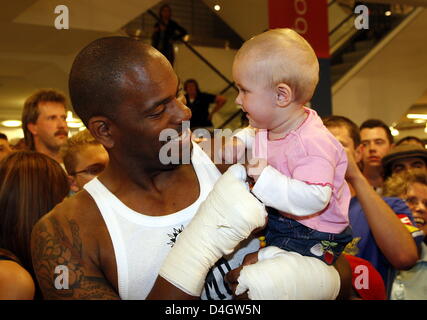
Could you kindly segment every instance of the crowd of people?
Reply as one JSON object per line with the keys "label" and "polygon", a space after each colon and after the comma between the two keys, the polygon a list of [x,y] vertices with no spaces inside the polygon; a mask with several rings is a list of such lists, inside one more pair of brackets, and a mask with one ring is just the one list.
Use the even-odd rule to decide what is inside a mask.
{"label": "crowd of people", "polygon": [[[320,118],[314,110],[307,107],[318,81],[319,66],[313,50],[303,38],[290,29],[278,29],[265,32],[247,41],[237,53],[233,66],[233,76],[239,89],[236,101],[248,117],[250,126],[227,138],[209,154],[181,124],[189,120],[192,128],[212,126],[211,117],[225,104],[225,97],[201,92],[195,79],[184,82],[185,95],[180,91],[178,78],[169,59],[153,47],[128,37],[108,37],[95,40],[82,49],[75,58],[69,76],[69,90],[72,106],[87,128],[69,138],[66,116],[68,104],[65,95],[53,89],[40,89],[25,101],[22,116],[24,146],[10,146],[5,135],[0,135],[0,299],[204,299],[357,299],[374,300],[427,299],[427,225],[427,152],[421,139],[409,135],[395,143],[388,126],[379,119],[368,119],[359,126],[344,116],[336,115]],[[185,147],[191,149],[191,163],[163,164],[158,157],[165,145],[183,155]],[[161,132],[172,129],[177,133],[165,141],[159,139]],[[216,105],[210,115],[206,107],[215,101]]]}

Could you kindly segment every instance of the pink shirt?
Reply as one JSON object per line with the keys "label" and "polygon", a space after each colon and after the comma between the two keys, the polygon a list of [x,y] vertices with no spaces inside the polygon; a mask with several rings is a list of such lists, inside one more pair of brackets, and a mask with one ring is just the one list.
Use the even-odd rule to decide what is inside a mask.
{"label": "pink shirt", "polygon": [[[268,131],[263,129],[257,130],[253,149],[255,157],[261,157],[267,150],[267,160],[270,165],[286,176],[310,184],[332,187],[332,195],[329,203],[323,211],[312,215],[301,217],[289,216],[306,226],[322,232],[341,233],[349,224],[348,214],[349,204],[351,196],[349,188],[345,180],[345,174],[347,167],[347,157],[344,149],[341,145],[323,124],[321,119],[313,109],[305,108],[308,115],[304,122],[297,128],[291,131],[282,139],[268,141]],[[267,140],[267,145],[260,143]]]}

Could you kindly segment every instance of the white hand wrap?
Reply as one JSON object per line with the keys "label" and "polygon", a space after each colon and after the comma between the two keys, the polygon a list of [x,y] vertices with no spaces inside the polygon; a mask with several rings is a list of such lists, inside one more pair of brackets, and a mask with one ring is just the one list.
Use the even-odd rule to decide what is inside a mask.
{"label": "white hand wrap", "polygon": [[248,237],[253,230],[264,225],[267,213],[263,204],[256,199],[249,191],[245,182],[246,178],[245,168],[240,163],[230,167],[219,179],[206,199],[201,205],[197,213],[190,223],[179,236],[174,246],[171,250],[161,268],[159,275],[190,295],[200,296],[206,276],[210,268],[224,255],[231,253],[240,242]]}
{"label": "white hand wrap", "polygon": [[295,252],[289,252],[273,246],[269,246],[260,250],[258,254],[258,262],[254,264],[245,266],[241,270],[236,291],[236,295],[242,294],[248,289],[248,297],[252,300],[332,300],[336,298],[339,292],[340,286],[340,278],[338,273],[333,266],[329,266],[316,258],[303,256]]}

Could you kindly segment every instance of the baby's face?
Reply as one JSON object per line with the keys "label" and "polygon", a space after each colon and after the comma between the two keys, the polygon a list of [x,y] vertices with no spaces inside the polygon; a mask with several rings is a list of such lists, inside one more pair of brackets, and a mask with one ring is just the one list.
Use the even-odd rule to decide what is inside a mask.
{"label": "baby's face", "polygon": [[262,129],[268,129],[272,127],[277,118],[275,115],[275,90],[265,84],[265,78],[254,73],[254,63],[248,58],[237,58],[234,62],[232,72],[233,70],[233,77],[239,90],[239,93],[235,101],[242,109],[245,112],[251,126]]}

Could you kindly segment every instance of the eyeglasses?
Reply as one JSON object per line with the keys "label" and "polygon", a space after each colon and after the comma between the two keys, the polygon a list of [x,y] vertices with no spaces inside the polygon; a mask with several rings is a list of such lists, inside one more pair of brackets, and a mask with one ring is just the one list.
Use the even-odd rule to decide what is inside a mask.
{"label": "eyeglasses", "polygon": [[427,209],[427,199],[424,199],[420,200],[416,197],[412,196],[412,197],[405,198],[404,201],[408,203],[407,204],[414,206],[420,205],[418,204],[421,202],[423,204],[426,209]]}
{"label": "eyeglasses", "polygon": [[71,175],[74,176],[78,174],[86,174],[90,175],[95,176],[99,175],[105,168],[105,165],[101,164],[96,164],[92,165],[83,170],[72,172]]}

